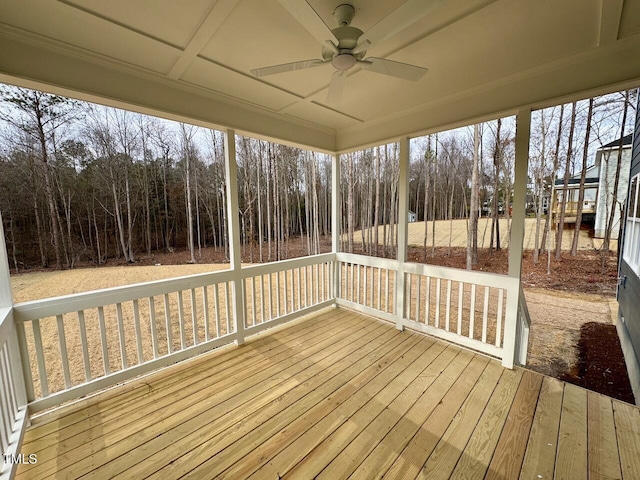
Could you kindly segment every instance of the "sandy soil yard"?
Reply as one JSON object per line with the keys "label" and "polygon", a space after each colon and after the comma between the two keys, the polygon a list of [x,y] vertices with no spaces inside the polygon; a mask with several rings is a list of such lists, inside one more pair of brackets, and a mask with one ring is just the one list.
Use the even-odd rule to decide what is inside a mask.
{"label": "sandy soil yard", "polygon": [[593,294],[568,293],[552,290],[532,289],[525,289],[525,295],[532,320],[530,334],[528,366],[538,372],[557,377],[571,369],[577,361],[578,350],[577,345],[580,334],[580,327],[587,322],[593,322],[614,324],[617,317],[617,303],[614,298]]}
{"label": "sandy soil yard", "polygon": [[[466,247],[467,235],[467,219],[456,219],[452,221],[436,221],[435,238],[437,246],[447,246],[451,237],[451,247]],[[408,224],[408,245],[423,246],[425,226],[425,222],[414,222]],[[491,234],[490,218],[480,218],[478,226],[478,248],[488,248]],[[525,218],[525,233],[523,245],[524,250],[534,250],[536,218]],[[578,250],[591,250],[600,248],[602,240],[589,237],[587,230],[582,230],[579,235]],[[501,246],[506,249],[508,245],[508,226],[506,218],[500,218]],[[570,250],[573,236],[573,230],[566,229],[563,234],[563,250]],[[431,244],[433,222],[429,221],[428,226],[428,244]],[[379,226],[379,244],[383,243],[383,227]],[[361,231],[357,231],[353,234],[355,241],[359,241],[362,237]],[[611,247],[614,251],[617,247],[617,243],[614,239]]]}

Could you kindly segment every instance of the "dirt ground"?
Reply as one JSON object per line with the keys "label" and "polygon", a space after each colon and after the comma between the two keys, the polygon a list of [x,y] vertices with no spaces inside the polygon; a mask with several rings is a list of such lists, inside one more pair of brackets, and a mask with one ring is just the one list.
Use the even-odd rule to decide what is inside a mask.
{"label": "dirt ground", "polygon": [[[455,219],[451,221],[435,221],[435,246],[448,246],[450,241],[452,247],[465,247],[467,239],[467,219]],[[414,222],[408,224],[408,245],[413,246],[423,245],[425,232],[425,222]],[[479,218],[478,227],[478,248],[488,248],[491,234],[491,218]],[[536,218],[525,218],[525,232],[523,246],[524,250],[533,250],[535,242]],[[600,248],[601,241],[590,236],[588,230],[581,230],[578,242],[578,250],[591,250]],[[501,246],[506,249],[508,245],[508,226],[506,218],[500,218]],[[570,250],[574,230],[568,230],[573,224],[568,224],[563,236],[562,245],[563,250]],[[428,244],[431,245],[433,222],[429,221],[427,227]],[[360,239],[362,235],[360,231],[355,231],[354,236],[355,240]],[[383,227],[379,226],[379,238],[383,239]],[[551,247],[555,248],[554,238],[551,238]],[[615,239],[612,243],[612,249],[617,248]]]}
{"label": "dirt ground", "polygon": [[580,336],[580,329],[585,322],[593,322],[610,325],[614,324],[617,314],[617,304],[615,300],[601,295],[570,293],[560,291],[535,288],[525,288],[525,295],[531,318],[531,324],[529,345],[528,366],[534,370],[555,377],[559,377],[568,372],[577,364],[579,351],[577,347]]}

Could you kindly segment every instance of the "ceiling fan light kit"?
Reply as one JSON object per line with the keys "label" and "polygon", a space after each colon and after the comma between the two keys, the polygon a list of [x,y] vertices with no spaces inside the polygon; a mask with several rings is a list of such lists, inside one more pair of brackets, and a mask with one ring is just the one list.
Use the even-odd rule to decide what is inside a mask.
{"label": "ceiling fan light kit", "polygon": [[332,13],[338,25],[335,29],[329,29],[323,21],[305,0],[278,0],[322,45],[322,59],[313,59],[259,68],[250,70],[252,74],[259,77],[320,66],[331,63],[335,70],[328,88],[327,103],[333,105],[340,102],[348,71],[357,65],[368,71],[411,81],[418,81],[427,73],[427,68],[374,57],[365,58],[367,49],[376,42],[380,42],[416,21],[416,8],[421,8],[425,11],[432,9],[430,2],[415,3],[418,0],[409,0],[392,13],[393,21],[383,21],[373,27],[374,33],[369,35],[350,24],[357,13],[351,4],[339,4]]}

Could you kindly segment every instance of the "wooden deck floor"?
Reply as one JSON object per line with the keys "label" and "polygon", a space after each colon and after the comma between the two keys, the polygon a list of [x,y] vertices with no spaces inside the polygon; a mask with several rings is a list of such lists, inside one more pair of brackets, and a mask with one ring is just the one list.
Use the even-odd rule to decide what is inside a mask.
{"label": "wooden deck floor", "polygon": [[416,333],[398,331],[392,326],[343,309],[332,309],[224,351],[208,354],[43,417],[27,432],[22,453],[38,455],[36,465],[23,465],[18,472],[18,479],[71,478],[302,478],[429,478],[547,479],[554,478],[640,478],[640,411],[635,407],[522,369],[506,370],[495,360]]}

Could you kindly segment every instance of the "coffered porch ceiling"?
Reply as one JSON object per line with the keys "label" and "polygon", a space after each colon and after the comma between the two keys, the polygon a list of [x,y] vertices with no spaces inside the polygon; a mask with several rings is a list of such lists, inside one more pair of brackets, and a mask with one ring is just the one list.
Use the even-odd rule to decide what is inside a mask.
{"label": "coffered porch ceiling", "polygon": [[[523,107],[534,107],[640,85],[640,0],[422,0],[436,4],[425,16],[416,15],[408,25],[370,48],[367,55],[427,67],[430,71],[416,83],[355,68],[350,70],[342,99],[337,105],[327,104],[327,89],[334,69],[329,65],[257,78],[250,73],[253,68],[321,57],[321,46],[297,18],[277,0],[109,0],[0,0],[0,81],[41,88],[82,98],[212,126],[231,127],[244,132],[327,151],[339,151],[511,112]],[[332,13],[339,3],[350,3],[356,10],[352,25],[367,31],[407,3],[403,0],[308,0],[313,9],[331,29],[336,26]]]}

